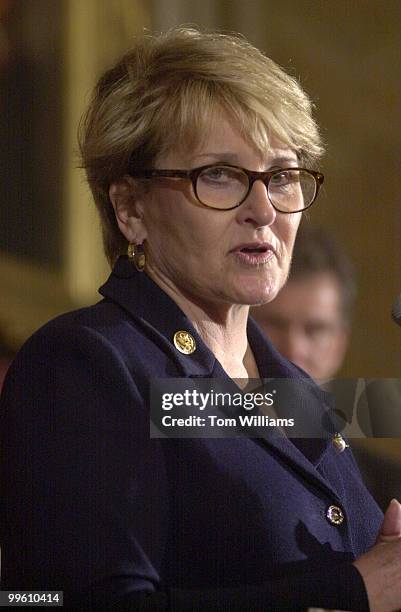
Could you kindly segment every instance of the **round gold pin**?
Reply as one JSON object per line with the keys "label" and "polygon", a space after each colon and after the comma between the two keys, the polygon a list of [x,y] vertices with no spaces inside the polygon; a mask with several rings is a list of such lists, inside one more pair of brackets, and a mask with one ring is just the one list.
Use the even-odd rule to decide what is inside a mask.
{"label": "round gold pin", "polygon": [[196,349],[196,343],[194,337],[190,333],[186,331],[180,330],[175,333],[173,340],[174,344],[178,351],[184,354],[192,354]]}
{"label": "round gold pin", "polygon": [[338,434],[335,434],[332,441],[334,446],[335,446],[336,451],[339,453],[343,452],[345,449],[349,447],[349,446],[344,439],[340,433],[336,433]]}

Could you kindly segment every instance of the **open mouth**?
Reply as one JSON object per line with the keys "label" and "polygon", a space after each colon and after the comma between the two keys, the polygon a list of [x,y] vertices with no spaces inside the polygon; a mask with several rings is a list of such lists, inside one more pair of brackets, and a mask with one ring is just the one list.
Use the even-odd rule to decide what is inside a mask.
{"label": "open mouth", "polygon": [[249,243],[251,244],[239,245],[234,251],[235,255],[236,255],[239,262],[246,265],[258,265],[267,263],[275,256],[275,252],[271,245],[267,243],[263,243],[255,244]]}
{"label": "open mouth", "polygon": [[239,252],[252,254],[263,253],[267,253],[268,249],[266,246],[261,246],[259,247],[245,247],[241,248]]}

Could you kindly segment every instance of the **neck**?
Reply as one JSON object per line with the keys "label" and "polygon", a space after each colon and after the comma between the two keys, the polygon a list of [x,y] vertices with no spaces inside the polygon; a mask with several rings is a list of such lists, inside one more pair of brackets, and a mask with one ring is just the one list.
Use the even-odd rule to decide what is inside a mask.
{"label": "neck", "polygon": [[255,361],[247,340],[247,325],[249,306],[240,304],[231,304],[224,302],[213,302],[198,296],[185,295],[173,284],[148,269],[148,274],[175,302],[190,320],[202,339],[216,357],[226,371],[231,377],[240,378],[257,377],[257,370]]}

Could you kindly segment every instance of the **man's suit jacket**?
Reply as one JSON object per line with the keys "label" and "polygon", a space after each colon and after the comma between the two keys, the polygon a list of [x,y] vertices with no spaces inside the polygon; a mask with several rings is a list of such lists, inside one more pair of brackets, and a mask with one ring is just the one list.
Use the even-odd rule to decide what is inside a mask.
{"label": "man's suit jacket", "polygon": [[[121,609],[180,610],[293,610],[310,606],[362,610],[368,607],[363,581],[351,562],[374,544],[383,516],[362,483],[350,449],[339,454],[331,440],[293,440],[282,437],[255,439],[149,439],[149,380],[156,378],[229,378],[179,307],[144,274],[137,272],[125,258],[120,258],[106,284],[100,290],[104,297],[97,305],[58,317],[36,333],[21,350],[7,377],[1,401],[1,540],[3,551],[2,590],[22,589],[63,590],[66,608],[117,609],[120,600]],[[247,332],[262,377],[300,378],[300,370],[280,356],[251,320]],[[196,340],[197,350],[188,356],[177,351],[172,340],[176,330],[188,331]],[[327,518],[330,505],[343,509],[344,520],[336,525]]]}

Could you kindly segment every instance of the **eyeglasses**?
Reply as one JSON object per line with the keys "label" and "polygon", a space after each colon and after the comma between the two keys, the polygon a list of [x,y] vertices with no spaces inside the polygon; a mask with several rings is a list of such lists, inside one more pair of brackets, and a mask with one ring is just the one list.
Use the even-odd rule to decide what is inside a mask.
{"label": "eyeglasses", "polygon": [[212,164],[188,170],[174,170],[150,169],[130,174],[134,177],[149,179],[156,178],[174,178],[191,180],[194,193],[198,201],[206,207],[221,210],[231,210],[241,205],[247,198],[255,182],[260,179],[266,187],[269,201],[276,210],[282,213],[292,213],[304,211],[312,205],[324,180],[323,174],[303,168],[285,168],[262,172],[252,171],[233,165]]}

